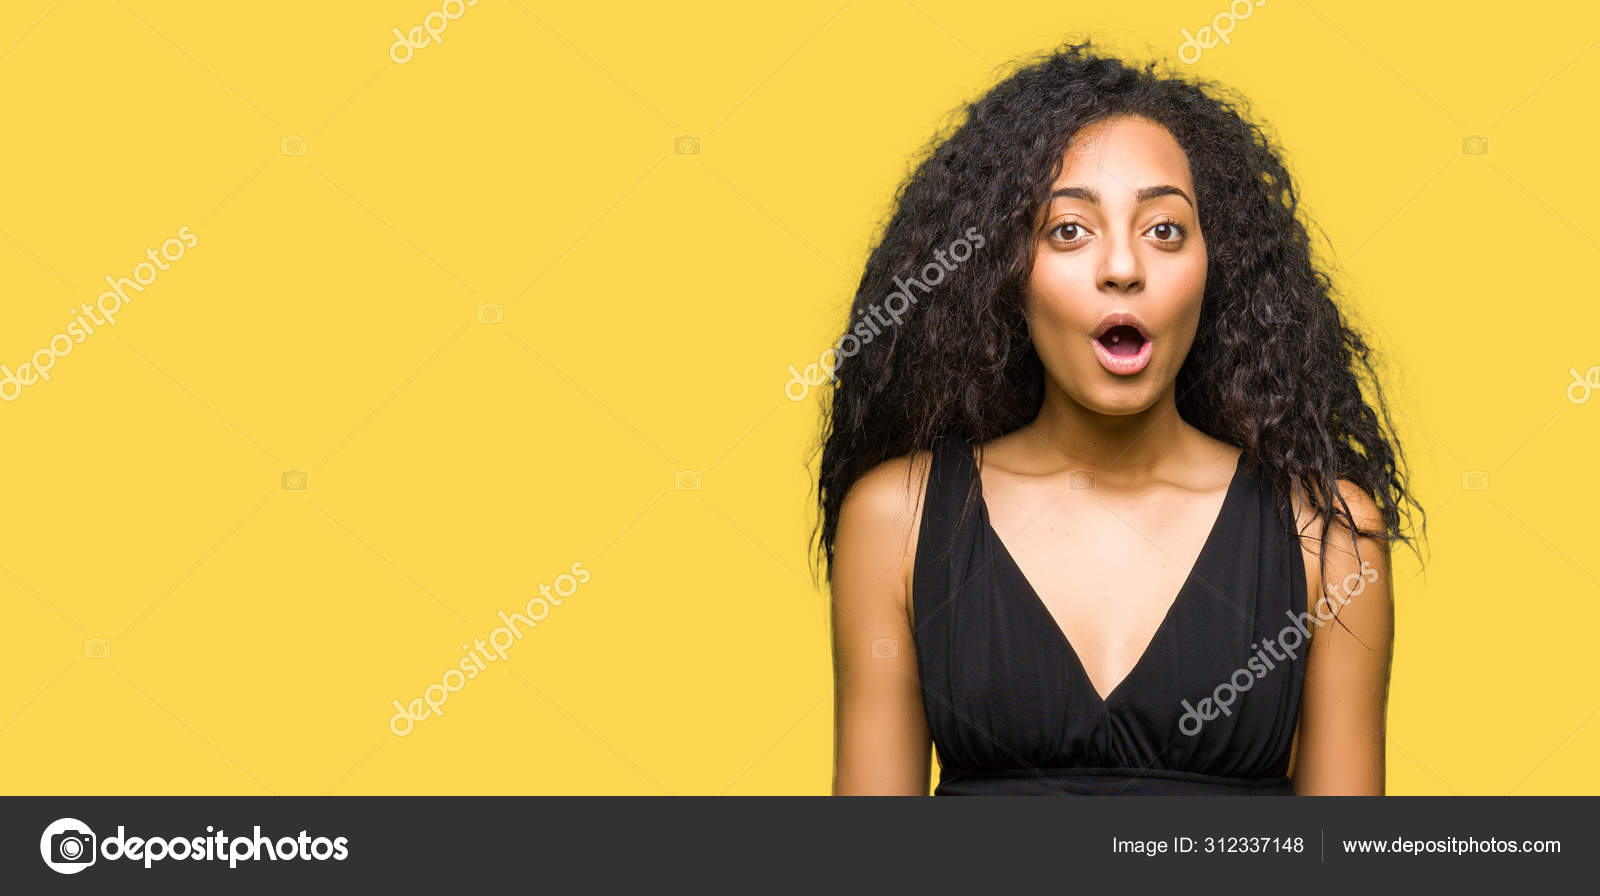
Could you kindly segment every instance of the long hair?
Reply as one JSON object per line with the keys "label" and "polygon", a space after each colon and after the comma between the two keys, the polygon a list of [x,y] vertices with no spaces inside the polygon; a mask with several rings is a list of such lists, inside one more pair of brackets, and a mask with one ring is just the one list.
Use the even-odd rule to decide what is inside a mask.
{"label": "long hair", "polygon": [[[1024,290],[1032,264],[1035,215],[1047,199],[1070,138],[1086,126],[1114,116],[1141,116],[1164,126],[1187,153],[1209,264],[1198,330],[1175,384],[1177,411],[1191,426],[1240,449],[1275,484],[1284,525],[1295,527],[1291,486],[1297,483],[1323,519],[1321,567],[1326,570],[1327,532],[1336,519],[1360,535],[1412,543],[1401,521],[1423,511],[1412,494],[1366,341],[1343,321],[1330,280],[1315,264],[1289,171],[1267,135],[1239,111],[1244,104],[1213,84],[1167,75],[1095,53],[1087,42],[1067,44],[1024,66],[969,105],[949,134],[935,140],[897,192],[891,216],[867,259],[833,363],[833,381],[824,394],[816,542],[831,579],[841,504],[852,485],[874,466],[954,437],[982,444],[1030,423],[1041,409],[1045,371],[1030,338]],[[1381,531],[1359,527],[1337,486],[1344,478],[1370,494],[1383,517]],[[969,249],[961,263],[952,248],[966,242]]]}

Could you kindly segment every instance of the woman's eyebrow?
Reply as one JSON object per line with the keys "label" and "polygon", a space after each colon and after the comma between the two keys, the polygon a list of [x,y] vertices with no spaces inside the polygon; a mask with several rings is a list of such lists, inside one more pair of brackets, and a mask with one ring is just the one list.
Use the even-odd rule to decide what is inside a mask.
{"label": "woman's eyebrow", "polygon": [[[1166,195],[1175,195],[1183,199],[1193,207],[1194,203],[1182,189],[1168,184],[1162,184],[1142,188],[1137,191],[1136,198],[1141,203]],[[1100,204],[1100,196],[1096,191],[1086,187],[1065,187],[1052,192],[1050,198],[1074,198],[1094,204]]]}

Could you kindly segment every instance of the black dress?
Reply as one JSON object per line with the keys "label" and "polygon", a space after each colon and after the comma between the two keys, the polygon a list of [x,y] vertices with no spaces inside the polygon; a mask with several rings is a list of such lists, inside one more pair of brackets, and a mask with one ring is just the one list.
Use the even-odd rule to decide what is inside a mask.
{"label": "black dress", "polygon": [[[1187,579],[1135,668],[1102,700],[1070,643],[991,526],[971,445],[948,439],[934,449],[913,574],[914,635],[923,704],[941,768],[935,795],[1002,794],[1292,794],[1287,769],[1301,701],[1307,634],[1319,621],[1305,612],[1306,578],[1294,533],[1279,523],[1272,485],[1241,456],[1219,514]],[[961,514],[970,489],[974,502]]]}

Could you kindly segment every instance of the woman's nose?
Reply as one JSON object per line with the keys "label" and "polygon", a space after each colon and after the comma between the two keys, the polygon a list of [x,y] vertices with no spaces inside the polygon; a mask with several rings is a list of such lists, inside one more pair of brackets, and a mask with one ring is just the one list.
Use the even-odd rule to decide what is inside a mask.
{"label": "woman's nose", "polygon": [[1102,288],[1122,292],[1142,288],[1143,277],[1141,264],[1133,248],[1132,239],[1120,237],[1110,237],[1104,244],[1106,248],[1101,261],[1100,283]]}

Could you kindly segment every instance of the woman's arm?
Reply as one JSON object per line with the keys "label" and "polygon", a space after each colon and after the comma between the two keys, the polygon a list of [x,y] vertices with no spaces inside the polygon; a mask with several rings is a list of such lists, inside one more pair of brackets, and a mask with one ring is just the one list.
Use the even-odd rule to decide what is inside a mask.
{"label": "woman's arm", "polygon": [[928,795],[931,763],[931,741],[923,709],[908,598],[928,455],[923,454],[882,464],[859,479],[842,503],[832,576],[833,657],[835,689],[834,795]]}
{"label": "woman's arm", "polygon": [[[1349,528],[1336,521],[1327,532],[1327,566],[1318,580],[1322,518],[1303,512],[1301,545],[1307,572],[1308,610],[1313,616],[1293,775],[1295,792],[1300,795],[1383,795],[1385,791],[1385,729],[1394,629],[1389,551],[1382,540],[1364,536],[1353,541]],[[1347,480],[1339,480],[1340,491],[1361,528],[1382,530],[1383,522],[1371,497]]]}

